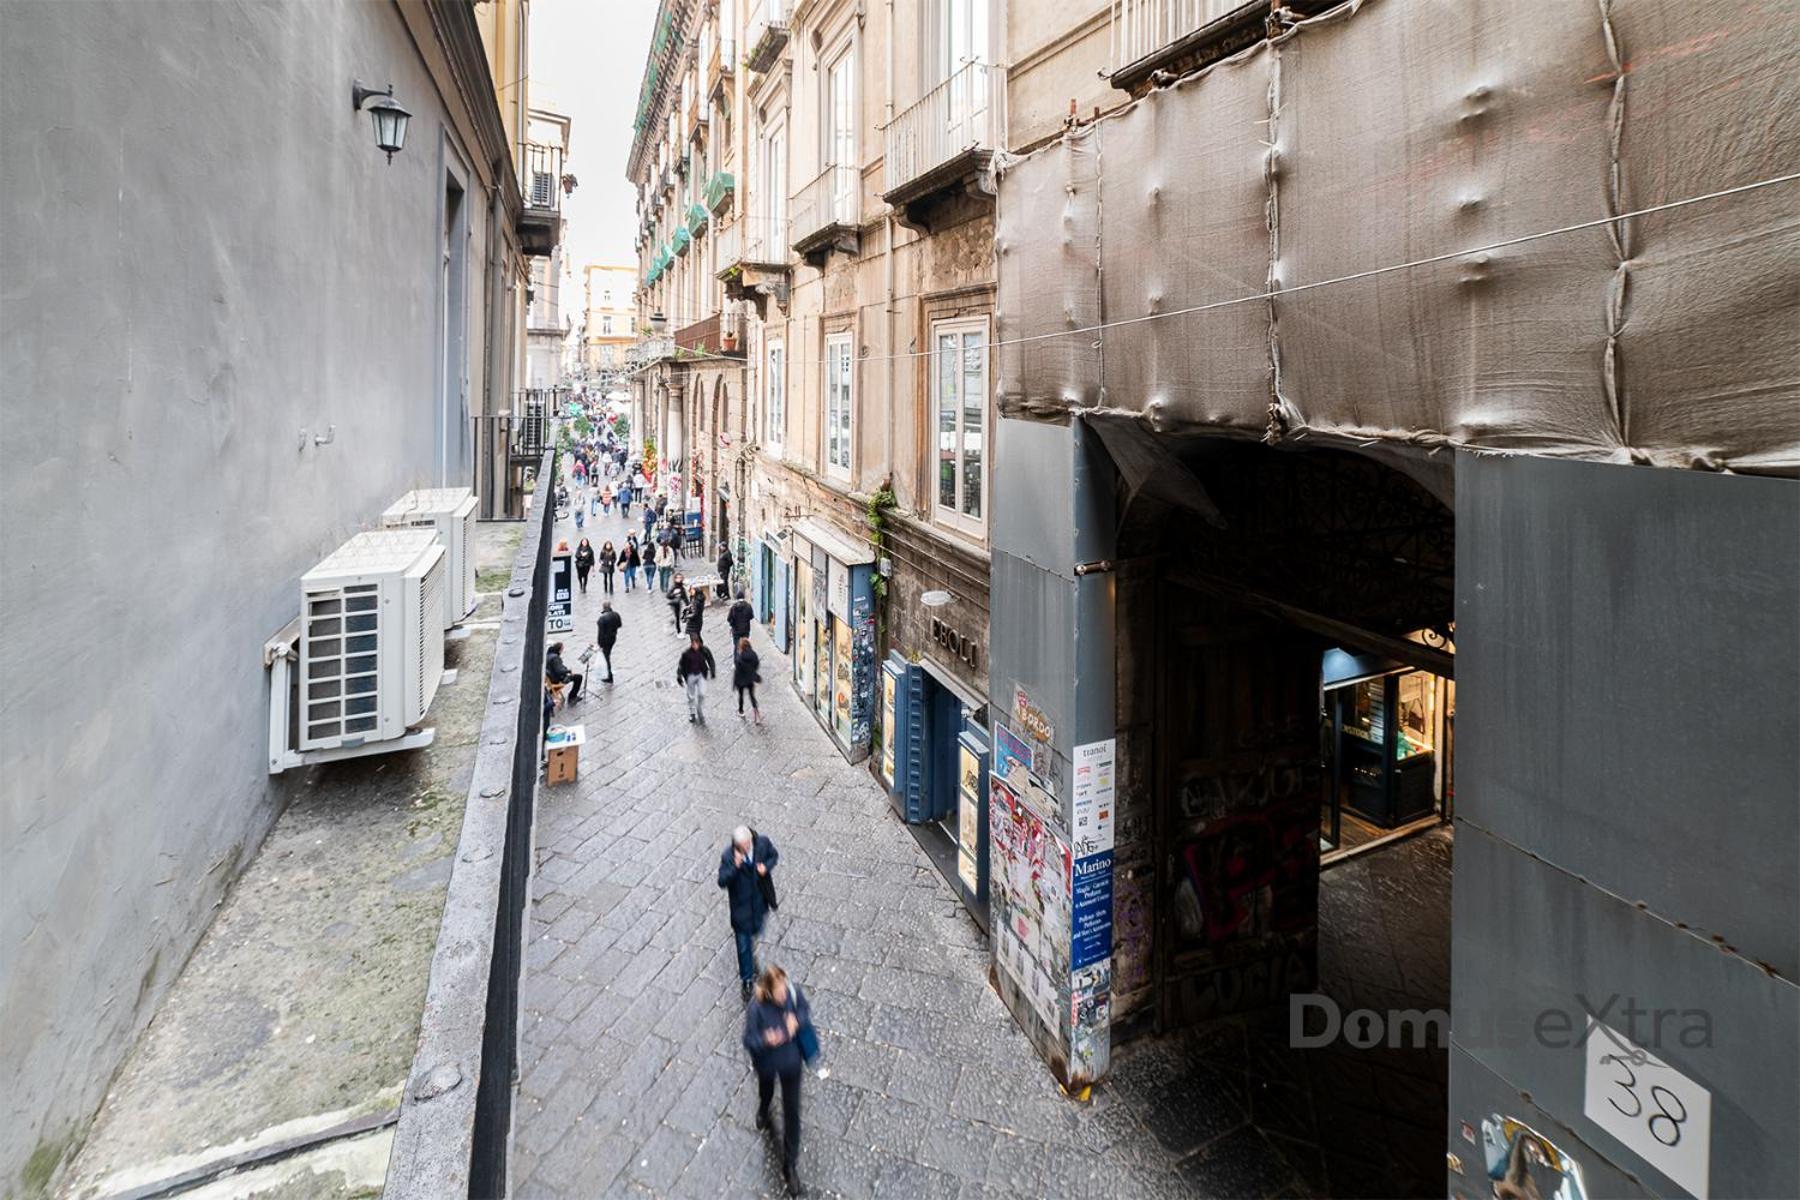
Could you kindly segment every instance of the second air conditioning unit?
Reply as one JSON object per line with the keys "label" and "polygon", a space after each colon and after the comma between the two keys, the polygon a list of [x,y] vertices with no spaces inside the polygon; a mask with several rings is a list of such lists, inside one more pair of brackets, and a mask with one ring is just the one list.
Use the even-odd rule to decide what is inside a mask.
{"label": "second air conditioning unit", "polygon": [[402,497],[382,514],[383,527],[428,527],[435,530],[447,554],[444,628],[448,629],[463,620],[476,607],[475,522],[476,501],[469,487],[414,490]]}
{"label": "second air conditioning unit", "polygon": [[425,716],[441,680],[444,659],[443,610],[446,587],[446,552],[431,529],[387,529],[357,534],[301,578],[298,751],[337,749],[401,737]]}

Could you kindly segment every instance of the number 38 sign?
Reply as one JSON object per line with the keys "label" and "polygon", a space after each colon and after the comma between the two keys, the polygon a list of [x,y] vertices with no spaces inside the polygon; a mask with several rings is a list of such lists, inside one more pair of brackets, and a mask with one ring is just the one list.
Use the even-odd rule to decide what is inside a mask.
{"label": "number 38 sign", "polygon": [[1711,1092],[1608,1026],[1591,1018],[1586,1041],[1584,1114],[1640,1156],[1650,1166],[1700,1200],[1709,1198]]}

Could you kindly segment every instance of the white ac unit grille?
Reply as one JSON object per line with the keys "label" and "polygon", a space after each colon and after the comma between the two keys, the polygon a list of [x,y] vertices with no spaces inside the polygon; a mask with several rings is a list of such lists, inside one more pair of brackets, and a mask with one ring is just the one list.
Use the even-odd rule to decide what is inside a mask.
{"label": "white ac unit grille", "polygon": [[378,584],[363,584],[307,594],[302,653],[305,695],[303,743],[314,744],[331,739],[360,737],[376,733],[379,723],[378,667],[381,635]]}
{"label": "white ac unit grille", "polygon": [[441,555],[419,582],[418,658],[419,668],[411,709],[414,719],[422,718],[434,696],[443,668],[444,656],[443,611],[447,555]]}
{"label": "white ac unit grille", "polygon": [[461,522],[462,547],[458,560],[461,567],[463,579],[461,610],[452,615],[446,624],[462,621],[476,601],[476,562],[475,549],[476,523],[475,510],[472,506]]}

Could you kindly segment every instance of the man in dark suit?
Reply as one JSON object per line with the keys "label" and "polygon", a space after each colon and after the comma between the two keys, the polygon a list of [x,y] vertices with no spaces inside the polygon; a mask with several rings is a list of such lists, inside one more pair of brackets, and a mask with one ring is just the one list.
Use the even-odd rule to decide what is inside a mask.
{"label": "man in dark suit", "polygon": [[749,999],[755,976],[754,938],[762,931],[770,905],[768,901],[773,892],[772,872],[779,860],[779,855],[771,840],[741,825],[734,832],[732,843],[722,851],[717,884],[727,892],[731,925],[734,932],[742,996]]}

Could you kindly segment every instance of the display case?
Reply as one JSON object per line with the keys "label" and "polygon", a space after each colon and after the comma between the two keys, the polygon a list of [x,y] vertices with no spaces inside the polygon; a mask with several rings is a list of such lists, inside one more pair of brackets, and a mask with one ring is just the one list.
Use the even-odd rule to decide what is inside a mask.
{"label": "display case", "polygon": [[1435,726],[1435,680],[1427,672],[1415,671],[1378,676],[1337,688],[1331,694],[1338,705],[1340,770],[1347,788],[1346,805],[1356,815],[1382,828],[1392,828],[1432,814],[1435,807],[1435,750],[1429,739]]}

